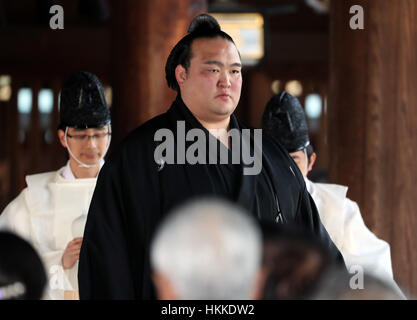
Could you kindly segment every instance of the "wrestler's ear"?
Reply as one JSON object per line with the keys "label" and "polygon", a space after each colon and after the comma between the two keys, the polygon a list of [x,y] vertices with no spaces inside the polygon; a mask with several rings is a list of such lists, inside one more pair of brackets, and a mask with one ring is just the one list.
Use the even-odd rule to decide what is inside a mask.
{"label": "wrestler's ear", "polygon": [[65,137],[65,133],[62,129],[58,129],[57,133],[58,135],[59,140],[61,144],[64,148],[66,148]]}
{"label": "wrestler's ear", "polygon": [[179,64],[176,68],[175,70],[175,74],[178,85],[181,87],[184,83],[187,78],[187,71],[183,66]]}

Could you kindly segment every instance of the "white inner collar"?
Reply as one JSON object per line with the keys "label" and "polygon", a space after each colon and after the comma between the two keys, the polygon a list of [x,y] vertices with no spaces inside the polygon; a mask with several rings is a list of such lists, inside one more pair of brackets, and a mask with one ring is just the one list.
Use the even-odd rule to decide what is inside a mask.
{"label": "white inner collar", "polygon": [[[65,166],[62,168],[60,173],[61,177],[67,180],[75,180],[76,178],[71,169],[70,165],[70,161],[68,159],[66,166]],[[104,163],[104,160],[102,159],[100,159],[100,170]]]}

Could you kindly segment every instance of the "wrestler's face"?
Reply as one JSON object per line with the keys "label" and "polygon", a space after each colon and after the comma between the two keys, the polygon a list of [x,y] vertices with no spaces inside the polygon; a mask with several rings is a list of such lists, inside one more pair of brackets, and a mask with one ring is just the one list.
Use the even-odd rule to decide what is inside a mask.
{"label": "wrestler's face", "polygon": [[217,123],[229,118],[235,109],[238,103],[240,98],[242,82],[241,67],[241,61],[236,46],[231,42],[220,37],[214,38],[201,38],[197,39],[192,43],[190,65],[187,71],[182,65],[177,66],[176,71],[176,77],[179,85],[182,98],[184,102],[197,119],[204,124]]}
{"label": "wrestler's face", "polygon": [[[101,128],[96,128],[84,129],[82,130],[69,127],[67,133],[67,140],[68,146],[75,157],[84,164],[91,165],[98,164],[105,155],[110,138],[109,133],[109,126],[107,125]],[[66,147],[65,136],[65,132],[62,130],[58,130],[58,135],[62,146]],[[73,157],[69,153],[70,161],[74,161]]]}

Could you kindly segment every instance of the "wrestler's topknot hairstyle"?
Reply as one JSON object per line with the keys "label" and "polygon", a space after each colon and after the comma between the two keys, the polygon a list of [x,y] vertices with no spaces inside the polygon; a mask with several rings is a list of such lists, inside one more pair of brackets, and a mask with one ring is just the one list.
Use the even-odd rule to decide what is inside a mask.
{"label": "wrestler's topknot hairstyle", "polygon": [[188,29],[188,34],[183,37],[175,46],[172,50],[166,62],[165,70],[167,83],[170,88],[179,92],[179,87],[175,75],[175,70],[178,65],[182,65],[187,70],[188,70],[192,56],[191,48],[193,41],[199,38],[213,38],[220,37],[234,43],[233,39],[226,33],[222,31],[219,24],[215,18],[207,14],[202,14],[195,17],[191,22]]}
{"label": "wrestler's topknot hairstyle", "polygon": [[212,30],[221,31],[221,28],[219,24],[216,19],[211,16],[207,14],[202,14],[200,15],[195,17],[191,22],[187,31],[188,33],[197,32],[210,31]]}

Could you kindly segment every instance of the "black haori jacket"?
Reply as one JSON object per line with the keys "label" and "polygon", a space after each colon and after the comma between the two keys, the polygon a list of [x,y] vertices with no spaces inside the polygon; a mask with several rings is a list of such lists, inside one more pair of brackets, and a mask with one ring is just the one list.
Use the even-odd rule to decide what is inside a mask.
{"label": "black haori jacket", "polygon": [[[225,198],[238,204],[259,219],[298,225],[317,235],[328,247],[336,260],[343,262],[342,256],[329,237],[320,220],[315,204],[306,189],[304,180],[297,166],[282,147],[266,136],[262,136],[262,171],[256,175],[243,174],[244,165],[210,164],[180,164],[156,163],[154,156],[156,147],[162,142],[155,141],[155,132],[162,128],[170,129],[175,137],[175,151],[177,146],[177,121],[184,121],[186,131],[195,128],[202,129],[206,136],[211,136],[192,114],[178,96],[167,112],[152,119],[131,132],[105,163],[99,174],[89,211],[79,261],[79,291],[81,299],[151,299],[155,297],[151,276],[149,251],[153,233],[164,215],[175,207],[192,198],[212,196]],[[246,130],[232,114],[229,127],[241,131]],[[186,148],[192,143],[187,142]],[[253,140],[251,148],[253,154]]]}

